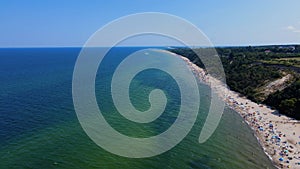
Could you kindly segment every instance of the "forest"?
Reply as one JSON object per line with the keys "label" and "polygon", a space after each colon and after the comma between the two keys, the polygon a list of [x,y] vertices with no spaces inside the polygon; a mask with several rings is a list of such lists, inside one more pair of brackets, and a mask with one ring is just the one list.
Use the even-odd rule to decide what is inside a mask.
{"label": "forest", "polygon": [[[249,99],[258,103],[263,103],[276,109],[281,113],[300,120],[300,45],[273,45],[271,46],[258,46],[236,47],[219,47],[215,48],[222,62],[226,78],[226,83],[230,89],[240,93]],[[193,48],[177,47],[168,50],[188,58],[194,63],[200,67],[205,68],[203,64],[196,54],[200,50],[208,50],[205,48]],[[265,95],[264,91],[267,84],[283,77],[288,74],[290,74],[292,78],[288,80],[280,90],[276,90],[272,93]]]}

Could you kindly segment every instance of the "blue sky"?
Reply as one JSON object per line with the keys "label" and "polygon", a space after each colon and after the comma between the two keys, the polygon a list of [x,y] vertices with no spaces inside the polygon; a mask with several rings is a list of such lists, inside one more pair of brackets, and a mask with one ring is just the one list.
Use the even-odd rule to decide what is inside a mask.
{"label": "blue sky", "polygon": [[91,35],[100,28],[109,22],[125,15],[141,12],[162,12],[172,14],[183,18],[194,24],[206,34],[213,44],[218,46],[231,45],[249,45],[272,44],[281,44],[300,43],[300,0],[251,0],[246,1],[222,0],[217,1],[191,0],[187,1],[179,0],[165,1],[167,0],[132,0],[82,1],[71,1],[58,0],[44,1],[28,0],[24,1],[10,0],[2,0],[0,3],[0,47],[21,47],[62,46],[82,46]]}

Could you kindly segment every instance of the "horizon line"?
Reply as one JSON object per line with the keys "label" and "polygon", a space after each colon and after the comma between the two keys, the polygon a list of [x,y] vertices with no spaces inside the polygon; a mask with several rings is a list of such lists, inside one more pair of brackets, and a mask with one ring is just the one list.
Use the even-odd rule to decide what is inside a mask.
{"label": "horizon line", "polygon": [[[273,46],[291,46],[296,45],[294,46],[300,45],[300,43],[276,43],[272,44],[253,44],[245,45],[247,44],[235,45],[213,45],[209,47],[213,47],[247,47],[251,46],[252,47],[256,47]],[[85,46],[0,46],[0,49],[17,48],[82,48]],[[188,46],[174,45],[140,45],[142,46],[134,45],[129,45],[125,46],[121,45],[123,46],[113,46],[116,47],[186,47]],[[206,46],[198,46],[194,45],[196,46],[190,46],[190,48],[201,47],[208,47]],[[108,46],[100,46],[103,47],[110,47]]]}

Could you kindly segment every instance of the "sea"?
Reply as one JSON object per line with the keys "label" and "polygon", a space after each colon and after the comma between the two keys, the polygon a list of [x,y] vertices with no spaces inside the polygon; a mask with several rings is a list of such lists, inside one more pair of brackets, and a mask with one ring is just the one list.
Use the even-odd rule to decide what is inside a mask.
{"label": "sea", "polygon": [[[156,156],[143,158],[128,158],[111,153],[94,143],[85,132],[81,126],[75,111],[72,96],[72,82],[74,67],[81,48],[0,48],[0,169],[28,168],[33,169],[50,168],[67,169],[111,168],[134,169],[148,168],[163,169],[241,169],[253,169],[274,168],[272,163],[263,151],[252,131],[238,114],[229,108],[225,108],[219,125],[211,137],[204,143],[199,144],[198,139],[208,113],[210,104],[210,88],[203,84],[199,83],[201,103],[196,121],[188,135],[178,144],[170,150]],[[148,98],[149,92],[158,87],[166,93],[168,101],[162,118],[157,118],[158,122],[136,124],[125,120],[115,107],[110,91],[112,75],[122,60],[130,54],[147,47],[115,47],[110,50],[103,60],[98,71],[95,82],[95,92],[99,107],[108,123],[116,130],[131,137],[149,137],[154,136],[168,129],[176,119],[180,106],[180,92],[172,76],[162,71],[151,69],[143,71],[133,79],[130,94],[130,100],[137,110],[146,111],[150,105]]]}

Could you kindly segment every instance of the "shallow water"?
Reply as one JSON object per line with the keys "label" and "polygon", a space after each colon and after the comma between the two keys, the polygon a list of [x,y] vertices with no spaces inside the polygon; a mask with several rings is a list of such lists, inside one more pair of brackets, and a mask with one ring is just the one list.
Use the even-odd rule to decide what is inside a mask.
{"label": "shallow water", "polygon": [[[81,127],[75,113],[72,100],[72,74],[76,59],[80,49],[76,48],[63,48],[57,49],[0,49],[0,162],[0,168],[179,168],[229,168],[273,168],[272,164],[260,147],[250,128],[244,123],[239,115],[230,109],[226,108],[219,126],[213,136],[204,144],[198,144],[198,137],[207,115],[209,104],[209,87],[200,85],[201,97],[201,105],[196,122],[189,134],[179,144],[169,151],[155,157],[136,159],[121,157],[110,153],[99,147],[90,140]],[[164,114],[157,121],[147,124],[136,124],[125,120],[117,111],[112,102],[109,90],[112,73],[120,61],[128,54],[141,48],[117,48],[109,53],[98,73],[96,81],[96,93],[99,105],[107,121],[118,131],[131,137],[147,137],[155,135],[167,129],[175,121],[179,108],[179,94],[177,85],[168,74],[155,70],[144,71],[133,80],[130,96],[133,104],[138,110],[145,110],[149,108],[148,95],[153,88],[160,88],[167,93],[168,103]]]}

